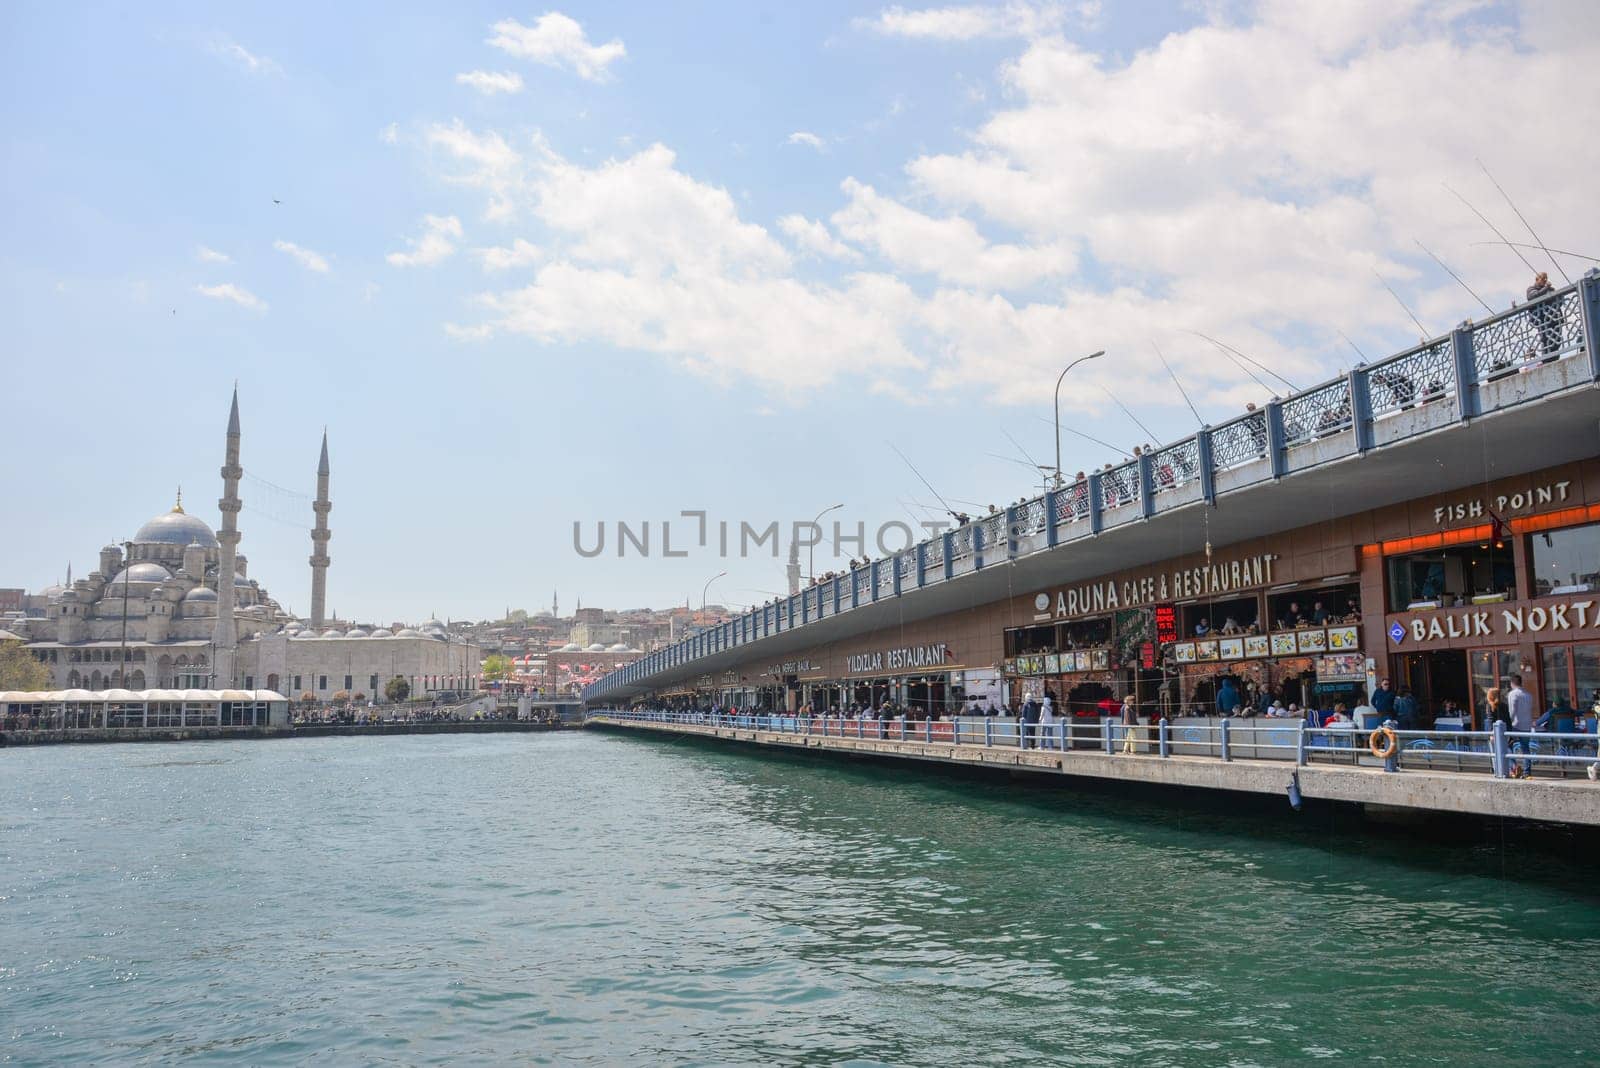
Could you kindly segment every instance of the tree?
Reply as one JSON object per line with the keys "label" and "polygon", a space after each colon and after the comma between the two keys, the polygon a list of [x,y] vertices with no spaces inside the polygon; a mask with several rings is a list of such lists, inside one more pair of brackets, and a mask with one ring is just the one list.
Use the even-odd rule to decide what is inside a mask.
{"label": "tree", "polygon": [[499,654],[491,654],[484,659],[481,666],[481,676],[484,682],[503,681],[511,676],[513,664],[509,657]]}
{"label": "tree", "polygon": [[354,695],[352,699],[355,704],[364,704],[368,700],[367,695],[363,692],[358,691]]}
{"label": "tree", "polygon": [[332,694],[330,699],[332,704],[340,706],[347,704],[350,700],[350,696],[349,692],[341,689]]}
{"label": "tree", "polygon": [[13,641],[0,642],[0,690],[28,692],[45,691],[51,689],[51,676],[48,667],[40,661],[19,642]]}
{"label": "tree", "polygon": [[404,677],[396,676],[385,685],[384,694],[391,703],[399,703],[404,701],[410,696],[411,688],[409,683]]}
{"label": "tree", "polygon": [[313,706],[317,703],[317,699],[314,693],[310,691],[303,691],[299,698],[300,703],[305,707],[309,708]]}

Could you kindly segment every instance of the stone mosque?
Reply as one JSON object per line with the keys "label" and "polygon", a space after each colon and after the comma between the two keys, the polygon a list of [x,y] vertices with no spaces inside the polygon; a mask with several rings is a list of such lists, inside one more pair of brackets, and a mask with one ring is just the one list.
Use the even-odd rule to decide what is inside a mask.
{"label": "stone mosque", "polygon": [[265,689],[296,699],[308,693],[323,701],[340,691],[382,703],[385,684],[397,675],[408,680],[413,697],[477,687],[481,657],[477,646],[452,636],[438,619],[399,629],[335,624],[325,616],[330,500],[327,437],[323,435],[313,507],[310,619],[293,619],[248,572],[247,558],[239,552],[240,414],[235,390],[227,423],[220,531],[183,509],[181,494],[171,510],[146,522],[128,543],[101,548],[98,568],[86,578],[48,589],[46,616],[19,620],[9,626],[27,640],[28,648],[50,668],[56,689]]}

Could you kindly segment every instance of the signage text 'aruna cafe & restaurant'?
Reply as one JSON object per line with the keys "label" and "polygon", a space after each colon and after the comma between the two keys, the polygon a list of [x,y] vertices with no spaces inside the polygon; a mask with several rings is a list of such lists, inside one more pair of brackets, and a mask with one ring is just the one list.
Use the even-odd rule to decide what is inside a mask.
{"label": "signage text 'aruna cafe & restaurant'", "polygon": [[1053,600],[1047,592],[1035,597],[1036,618],[1071,618],[1082,615],[1149,606],[1161,602],[1213,596],[1273,584],[1274,553],[1261,554],[1177,569],[1120,581],[1106,580],[1057,590]]}

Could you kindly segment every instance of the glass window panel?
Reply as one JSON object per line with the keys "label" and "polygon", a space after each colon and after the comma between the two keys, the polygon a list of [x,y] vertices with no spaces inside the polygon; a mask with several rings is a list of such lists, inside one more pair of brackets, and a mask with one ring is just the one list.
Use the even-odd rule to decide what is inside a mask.
{"label": "glass window panel", "polygon": [[1600,589],[1600,523],[1533,534],[1529,539],[1535,597],[1562,593],[1583,592]]}
{"label": "glass window panel", "polygon": [[1542,682],[1545,707],[1553,707],[1559,704],[1573,705],[1573,697],[1569,672],[1570,656],[1569,646],[1546,646],[1541,650],[1543,665]]}
{"label": "glass window panel", "polygon": [[1576,645],[1572,647],[1572,661],[1575,695],[1575,703],[1580,710],[1593,709],[1600,715],[1600,643]]}

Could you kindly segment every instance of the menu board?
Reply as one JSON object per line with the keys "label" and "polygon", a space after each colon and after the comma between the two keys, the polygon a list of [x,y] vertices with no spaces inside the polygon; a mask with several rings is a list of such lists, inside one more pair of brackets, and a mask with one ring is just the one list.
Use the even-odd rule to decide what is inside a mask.
{"label": "menu board", "polygon": [[1177,643],[1173,648],[1175,661],[1179,663],[1192,663],[1196,661],[1196,647],[1194,642]]}
{"label": "menu board", "polygon": [[1109,649],[1097,649],[1092,651],[1091,661],[1093,670],[1109,670]]}
{"label": "menu board", "polygon": [[1328,637],[1327,648],[1331,651],[1353,651],[1359,648],[1358,630],[1356,626],[1329,627],[1327,633]]}
{"label": "menu board", "polygon": [[1219,643],[1220,657],[1225,660],[1233,660],[1242,659],[1244,655],[1244,642],[1242,638],[1236,637],[1222,638]]}
{"label": "menu board", "polygon": [[1299,650],[1302,653],[1322,652],[1327,648],[1327,638],[1326,631],[1319,629],[1296,631]]}
{"label": "menu board", "polygon": [[1276,633],[1271,636],[1271,651],[1273,656],[1294,655],[1298,652],[1295,633],[1288,633]]}
{"label": "menu board", "polygon": [[1264,635],[1252,635],[1244,637],[1244,655],[1249,659],[1264,658],[1270,656],[1270,642],[1268,637]]}
{"label": "menu board", "polygon": [[1087,671],[1091,669],[1091,654],[1087,651],[1078,651],[1075,655],[1075,670],[1080,671]]}
{"label": "menu board", "polygon": [[1366,678],[1365,657],[1359,653],[1350,654],[1346,653],[1319,657],[1315,661],[1317,675],[1319,682],[1341,682],[1362,681]]}
{"label": "menu board", "polygon": [[1204,640],[1196,643],[1198,661],[1216,661],[1219,657],[1218,641],[1214,640]]}
{"label": "menu board", "polygon": [[1048,654],[1046,657],[1046,672],[1050,674],[1058,674],[1067,669],[1063,665],[1064,657],[1060,654]]}

